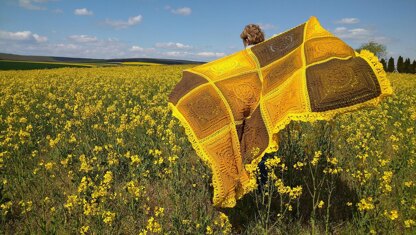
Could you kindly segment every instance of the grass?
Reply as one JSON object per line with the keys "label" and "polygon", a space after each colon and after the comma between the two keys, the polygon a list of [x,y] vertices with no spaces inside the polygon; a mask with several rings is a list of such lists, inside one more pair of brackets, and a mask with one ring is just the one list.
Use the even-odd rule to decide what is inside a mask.
{"label": "grass", "polygon": [[130,66],[134,65],[139,66],[149,66],[160,65],[162,64],[147,62],[123,62],[120,64],[126,65],[130,65]]}
{"label": "grass", "polygon": [[414,234],[416,230],[416,168],[415,164],[416,138],[415,132],[416,110],[416,76],[407,74],[388,74],[396,93],[377,107],[340,115],[331,121],[310,123],[292,122],[279,133],[279,150],[271,155],[267,163],[270,180],[262,190],[250,193],[240,200],[235,208],[229,209],[214,208],[211,201],[213,193],[210,170],[194,152],[181,125],[171,114],[167,106],[167,96],[182,76],[182,70],[194,65],[162,66],[132,66],[89,68],[66,68],[30,71],[0,71],[0,231],[7,234],[44,233],[119,234],[227,234],[231,233],[240,234]]}
{"label": "grass", "polygon": [[99,67],[105,67],[128,66],[150,66],[163,65],[159,63],[145,62],[123,62],[109,63],[101,62],[77,63],[55,62],[28,61],[3,60],[0,60],[0,70],[25,70],[44,69],[65,68],[69,68],[74,67],[72,68]]}
{"label": "grass", "polygon": [[91,67],[95,66],[91,64],[73,63],[51,62],[45,62],[23,61],[18,61],[0,60],[0,70],[23,70],[44,69],[60,68],[69,67],[76,67],[80,68],[85,67]]}

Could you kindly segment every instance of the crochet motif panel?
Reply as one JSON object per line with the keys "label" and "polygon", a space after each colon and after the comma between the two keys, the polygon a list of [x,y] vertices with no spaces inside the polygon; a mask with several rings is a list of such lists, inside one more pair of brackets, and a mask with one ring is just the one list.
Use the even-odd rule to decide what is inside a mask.
{"label": "crochet motif panel", "polygon": [[214,192],[213,204],[217,207],[234,207],[237,199],[257,187],[255,176],[249,174],[248,167],[255,167],[265,153],[275,151],[277,147],[275,135],[292,120],[309,121],[328,120],[340,113],[352,111],[362,107],[377,105],[383,97],[392,94],[392,89],[381,64],[373,54],[367,51],[355,52],[352,48],[323,28],[315,17],[311,17],[307,22],[254,46],[219,59],[184,71],[182,80],[178,83],[169,96],[169,104],[174,116],[180,120],[193,147],[197,153],[212,169]]}

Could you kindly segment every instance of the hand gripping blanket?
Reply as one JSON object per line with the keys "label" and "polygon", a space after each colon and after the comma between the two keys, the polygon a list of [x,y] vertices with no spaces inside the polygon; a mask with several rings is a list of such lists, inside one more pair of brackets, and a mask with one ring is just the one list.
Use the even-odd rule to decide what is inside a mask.
{"label": "hand gripping blanket", "polygon": [[251,47],[211,62],[182,71],[184,75],[169,96],[169,104],[174,116],[180,120],[195,151],[208,165],[212,170],[212,178],[214,190],[213,204],[217,207],[234,207],[237,200],[256,187],[256,179],[250,169],[254,169],[265,153],[277,150],[276,134],[292,120],[303,121],[328,120],[340,113],[352,111],[365,106],[376,106],[383,97],[392,94],[392,89],[381,64],[370,51],[355,52],[352,48],[323,28],[315,17],[311,17],[307,22]]}

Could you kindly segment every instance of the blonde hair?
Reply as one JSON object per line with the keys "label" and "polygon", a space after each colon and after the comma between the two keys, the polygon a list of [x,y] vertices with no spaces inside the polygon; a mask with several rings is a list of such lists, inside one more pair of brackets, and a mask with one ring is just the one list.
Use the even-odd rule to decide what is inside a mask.
{"label": "blonde hair", "polygon": [[247,24],[240,35],[241,40],[242,39],[245,46],[250,45],[254,45],[258,43],[263,42],[265,39],[264,33],[261,29],[259,25],[253,24],[249,24],[248,26]]}

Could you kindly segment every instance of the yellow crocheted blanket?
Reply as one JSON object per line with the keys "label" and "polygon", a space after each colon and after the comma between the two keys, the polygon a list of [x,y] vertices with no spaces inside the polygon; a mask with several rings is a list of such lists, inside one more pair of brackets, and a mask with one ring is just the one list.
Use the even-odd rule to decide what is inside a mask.
{"label": "yellow crocheted blanket", "polygon": [[311,17],[307,22],[254,46],[205,64],[184,70],[182,79],[173,90],[169,97],[169,104],[174,116],[180,120],[193,147],[197,153],[212,168],[214,192],[213,204],[217,207],[234,207],[237,199],[256,187],[256,180],[250,169],[256,166],[266,152],[271,152],[277,149],[275,134],[285,127],[291,120],[310,121],[331,119],[339,113],[355,110],[362,107],[377,105],[382,98],[393,93],[392,89],[381,64],[370,51],[355,52],[352,48],[323,28],[315,17]]}

